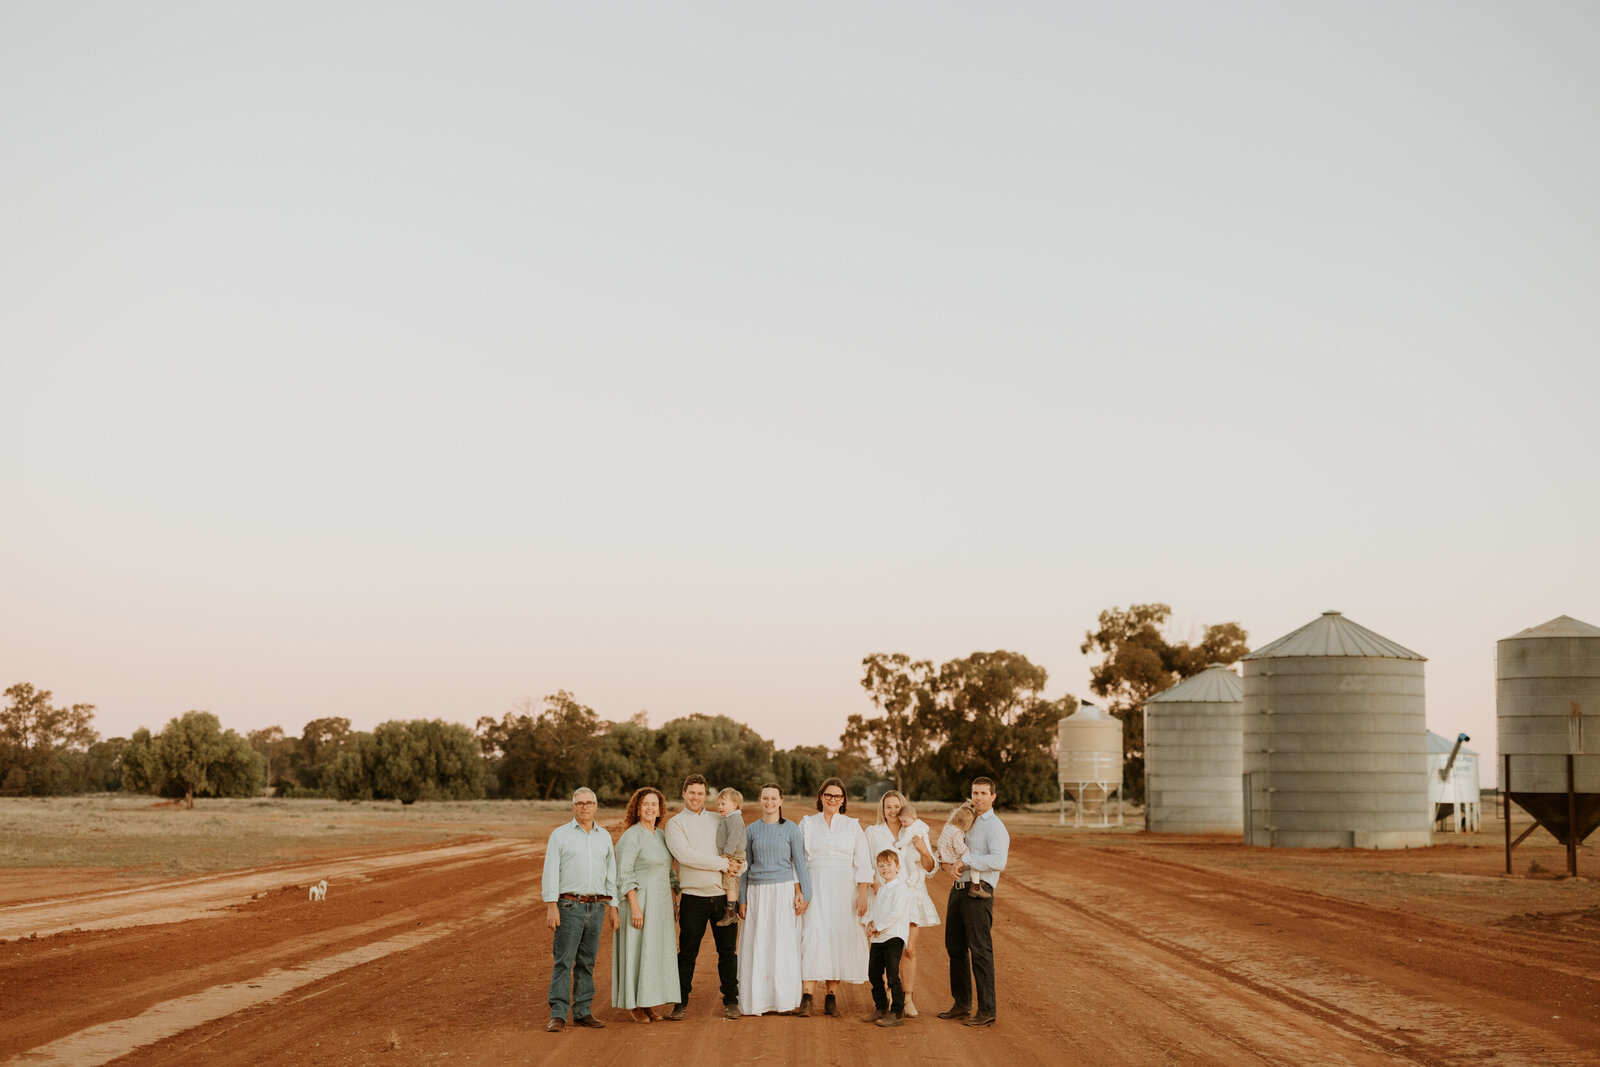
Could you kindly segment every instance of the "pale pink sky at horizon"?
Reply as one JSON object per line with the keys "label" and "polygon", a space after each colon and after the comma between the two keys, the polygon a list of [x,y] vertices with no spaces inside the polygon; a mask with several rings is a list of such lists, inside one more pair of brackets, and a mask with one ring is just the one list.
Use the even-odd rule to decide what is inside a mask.
{"label": "pale pink sky at horizon", "polygon": [[203,707],[239,731],[341,714],[363,729],[394,717],[475,721],[564,688],[608,719],[727,713],[783,745],[835,742],[849,712],[871,710],[859,686],[861,657],[894,650],[937,661],[1003,647],[1048,668],[1051,695],[1088,696],[1083,637],[1103,608],[1162,600],[1183,627],[1236,619],[1258,647],[1332,609],[1426,656],[1429,727],[1494,754],[1494,641],[1564,613],[1600,624],[1594,407],[1600,392],[1600,226],[1591,185],[1600,168],[1600,9],[1584,3],[1007,5],[516,5],[151,3],[132,6],[0,4],[0,398],[0,494],[0,686],[23,681],[97,707],[107,737]]}

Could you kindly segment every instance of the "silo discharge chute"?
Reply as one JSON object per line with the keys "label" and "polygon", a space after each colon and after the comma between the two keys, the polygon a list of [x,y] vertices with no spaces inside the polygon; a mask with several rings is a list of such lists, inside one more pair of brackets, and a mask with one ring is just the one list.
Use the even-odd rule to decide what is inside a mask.
{"label": "silo discharge chute", "polygon": [[1471,738],[1466,733],[1459,733],[1454,741],[1429,731],[1427,735],[1428,762],[1430,771],[1429,790],[1433,803],[1433,818],[1436,831],[1447,825],[1452,832],[1477,831],[1481,828],[1481,809],[1477,754],[1463,745]]}

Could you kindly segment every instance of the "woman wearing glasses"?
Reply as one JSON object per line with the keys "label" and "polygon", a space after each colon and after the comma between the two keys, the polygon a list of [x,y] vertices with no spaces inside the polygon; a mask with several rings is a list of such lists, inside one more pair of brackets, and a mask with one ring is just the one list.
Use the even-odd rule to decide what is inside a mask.
{"label": "woman wearing glasses", "polygon": [[836,776],[822,783],[817,802],[818,812],[801,820],[800,828],[812,882],[812,903],[802,918],[801,965],[805,988],[797,1015],[809,1017],[817,982],[826,983],[825,1015],[840,1015],[836,994],[841,981],[864,983],[867,979],[869,945],[862,919],[868,908],[868,891],[875,874],[864,833],[857,820],[846,815],[847,801],[844,783]]}

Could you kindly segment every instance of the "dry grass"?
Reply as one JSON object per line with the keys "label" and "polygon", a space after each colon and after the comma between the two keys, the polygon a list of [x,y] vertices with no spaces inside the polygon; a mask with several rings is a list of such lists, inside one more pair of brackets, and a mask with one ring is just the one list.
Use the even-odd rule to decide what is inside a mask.
{"label": "dry grass", "polygon": [[323,800],[197,799],[193,810],[145,796],[103,794],[87,796],[48,798],[0,798],[0,869],[38,867],[113,867],[176,874],[241,868],[296,860],[318,851],[429,844],[480,832],[509,837],[533,837],[541,825],[546,834],[553,814],[571,810],[566,802],[487,801],[446,803],[344,802]]}

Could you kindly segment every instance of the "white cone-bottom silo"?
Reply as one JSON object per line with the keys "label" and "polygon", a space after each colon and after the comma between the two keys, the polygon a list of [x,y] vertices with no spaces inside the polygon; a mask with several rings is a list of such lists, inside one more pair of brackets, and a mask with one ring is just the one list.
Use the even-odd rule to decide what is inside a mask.
{"label": "white cone-bottom silo", "polygon": [[1462,732],[1454,741],[1429,730],[1427,735],[1429,788],[1435,829],[1447,826],[1452,832],[1479,831],[1481,824],[1481,804],[1477,753],[1463,745],[1470,738]]}
{"label": "white cone-bottom silo", "polygon": [[[1499,787],[1569,849],[1569,872],[1575,868],[1575,849],[1600,823],[1600,628],[1565,615],[1497,642],[1497,735]],[[1573,774],[1569,796],[1568,766],[1569,756]],[[1568,827],[1575,822],[1576,834],[1568,835]]]}
{"label": "white cone-bottom silo", "polygon": [[[1058,780],[1061,791],[1061,820],[1064,824],[1064,799],[1070,795],[1075,801],[1075,825],[1082,825],[1084,812],[1099,812],[1102,825],[1108,825],[1106,800],[1121,790],[1123,749],[1122,722],[1094,704],[1084,701],[1073,714],[1058,720]],[[1118,824],[1123,820],[1119,801]]]}
{"label": "white cone-bottom silo", "polygon": [[1243,658],[1244,839],[1247,844],[1292,847],[1410,848],[1431,845],[1431,814],[1428,788],[1423,666],[1425,658],[1331,611]]}
{"label": "white cone-bottom silo", "polygon": [[1242,771],[1243,698],[1241,678],[1225,665],[1211,664],[1203,671],[1150,698],[1145,704],[1146,826],[1150,831],[1184,833],[1240,833],[1243,827],[1238,785]]}

